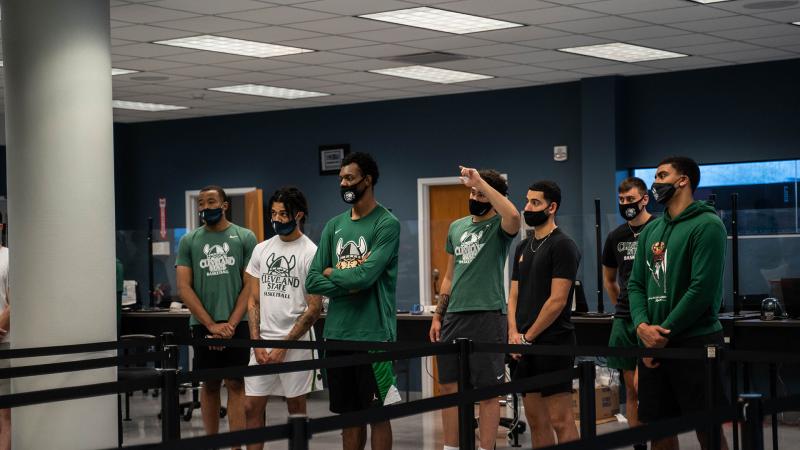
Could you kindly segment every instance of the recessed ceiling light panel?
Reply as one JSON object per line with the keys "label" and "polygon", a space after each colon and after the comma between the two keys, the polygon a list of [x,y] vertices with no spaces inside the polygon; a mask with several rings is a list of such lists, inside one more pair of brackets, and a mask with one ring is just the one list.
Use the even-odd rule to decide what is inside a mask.
{"label": "recessed ceiling light panel", "polygon": [[188,109],[187,107],[174,105],[151,103],[113,100],[113,108],[135,110],[153,112]]}
{"label": "recessed ceiling light panel", "polygon": [[158,41],[153,43],[164,45],[201,50],[263,58],[313,52],[314,50],[279,45],[253,41],[244,40],[212,35],[201,35],[190,37]]}
{"label": "recessed ceiling light panel", "polygon": [[358,17],[427,29],[457,34],[464,34],[503,29],[523,26],[523,24],[515,23],[466,14],[428,7],[419,7],[362,15]]}
{"label": "recessed ceiling light panel", "polygon": [[623,43],[610,43],[608,44],[603,44],[559,49],[560,51],[570,53],[629,63],[684,57],[689,55]]}
{"label": "recessed ceiling light panel", "polygon": [[445,84],[479,80],[493,78],[492,76],[452,70],[420,65],[373,70],[368,72],[400,77]]}
{"label": "recessed ceiling light panel", "polygon": [[318,97],[331,95],[327,93],[309,91],[254,84],[244,84],[238,85],[208,88],[208,90],[221,92],[277,98],[286,99],[296,99]]}

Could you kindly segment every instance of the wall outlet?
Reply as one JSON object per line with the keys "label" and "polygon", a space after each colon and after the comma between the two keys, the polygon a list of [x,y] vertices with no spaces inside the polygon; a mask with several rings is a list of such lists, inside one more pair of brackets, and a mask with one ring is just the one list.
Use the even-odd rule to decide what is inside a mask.
{"label": "wall outlet", "polygon": [[567,146],[555,146],[553,149],[554,153],[553,157],[555,161],[562,162],[567,160],[568,158],[568,150]]}

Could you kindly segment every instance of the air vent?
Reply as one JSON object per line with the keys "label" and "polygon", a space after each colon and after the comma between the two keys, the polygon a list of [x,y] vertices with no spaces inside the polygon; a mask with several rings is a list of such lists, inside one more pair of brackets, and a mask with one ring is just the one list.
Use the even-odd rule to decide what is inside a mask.
{"label": "air vent", "polygon": [[469,59],[467,56],[443,52],[428,52],[422,53],[396,56],[392,57],[382,58],[384,60],[406,63],[414,65],[423,65]]}
{"label": "air vent", "polygon": [[774,1],[765,1],[753,3],[743,5],[744,8],[751,9],[771,9],[784,8],[792,6],[797,5],[800,1],[788,0],[778,0]]}

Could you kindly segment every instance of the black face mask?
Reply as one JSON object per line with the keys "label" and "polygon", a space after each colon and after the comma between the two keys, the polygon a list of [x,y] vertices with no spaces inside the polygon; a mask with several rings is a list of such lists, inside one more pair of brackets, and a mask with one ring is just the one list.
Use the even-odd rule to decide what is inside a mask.
{"label": "black face mask", "polygon": [[618,204],[620,214],[624,220],[629,221],[634,220],[644,209],[644,207],[640,205],[641,200],[632,203],[622,204]]}
{"label": "black face mask", "polygon": [[545,223],[550,215],[547,212],[547,207],[543,210],[539,211],[523,211],[523,214],[525,222],[528,226],[535,227],[539,226]]}
{"label": "black face mask", "polygon": [[198,213],[199,217],[205,224],[213,226],[218,223],[222,219],[223,215],[223,208],[208,208],[203,210]]}
{"label": "black face mask", "polygon": [[663,204],[667,203],[674,195],[676,191],[676,187],[671,183],[661,183],[653,182],[650,190],[654,198],[658,203]]}
{"label": "black face mask", "polygon": [[273,220],[272,223],[273,228],[278,235],[283,236],[288,236],[294,231],[297,226],[297,222],[294,218],[288,222],[284,223],[279,221]]}
{"label": "black face mask", "polygon": [[477,200],[473,199],[469,199],[469,210],[471,215],[481,217],[488,213],[492,209],[491,203],[487,202],[481,202]]}
{"label": "black face mask", "polygon": [[351,204],[355,204],[362,198],[365,191],[366,187],[360,190],[355,189],[366,179],[362,178],[358,183],[352,184],[349,186],[341,186],[340,191],[342,199],[345,203]]}

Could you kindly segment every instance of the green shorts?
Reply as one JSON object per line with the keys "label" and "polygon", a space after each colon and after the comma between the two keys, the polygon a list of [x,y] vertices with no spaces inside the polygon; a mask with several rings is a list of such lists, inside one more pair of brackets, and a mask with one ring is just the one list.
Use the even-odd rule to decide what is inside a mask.
{"label": "green shorts", "polygon": [[[621,318],[615,317],[613,320],[611,334],[609,340],[609,347],[616,348],[639,348],[638,338],[631,318]],[[607,359],[608,367],[620,370],[628,370],[633,371],[636,367],[636,358],[620,357],[613,357],[609,356]]]}

